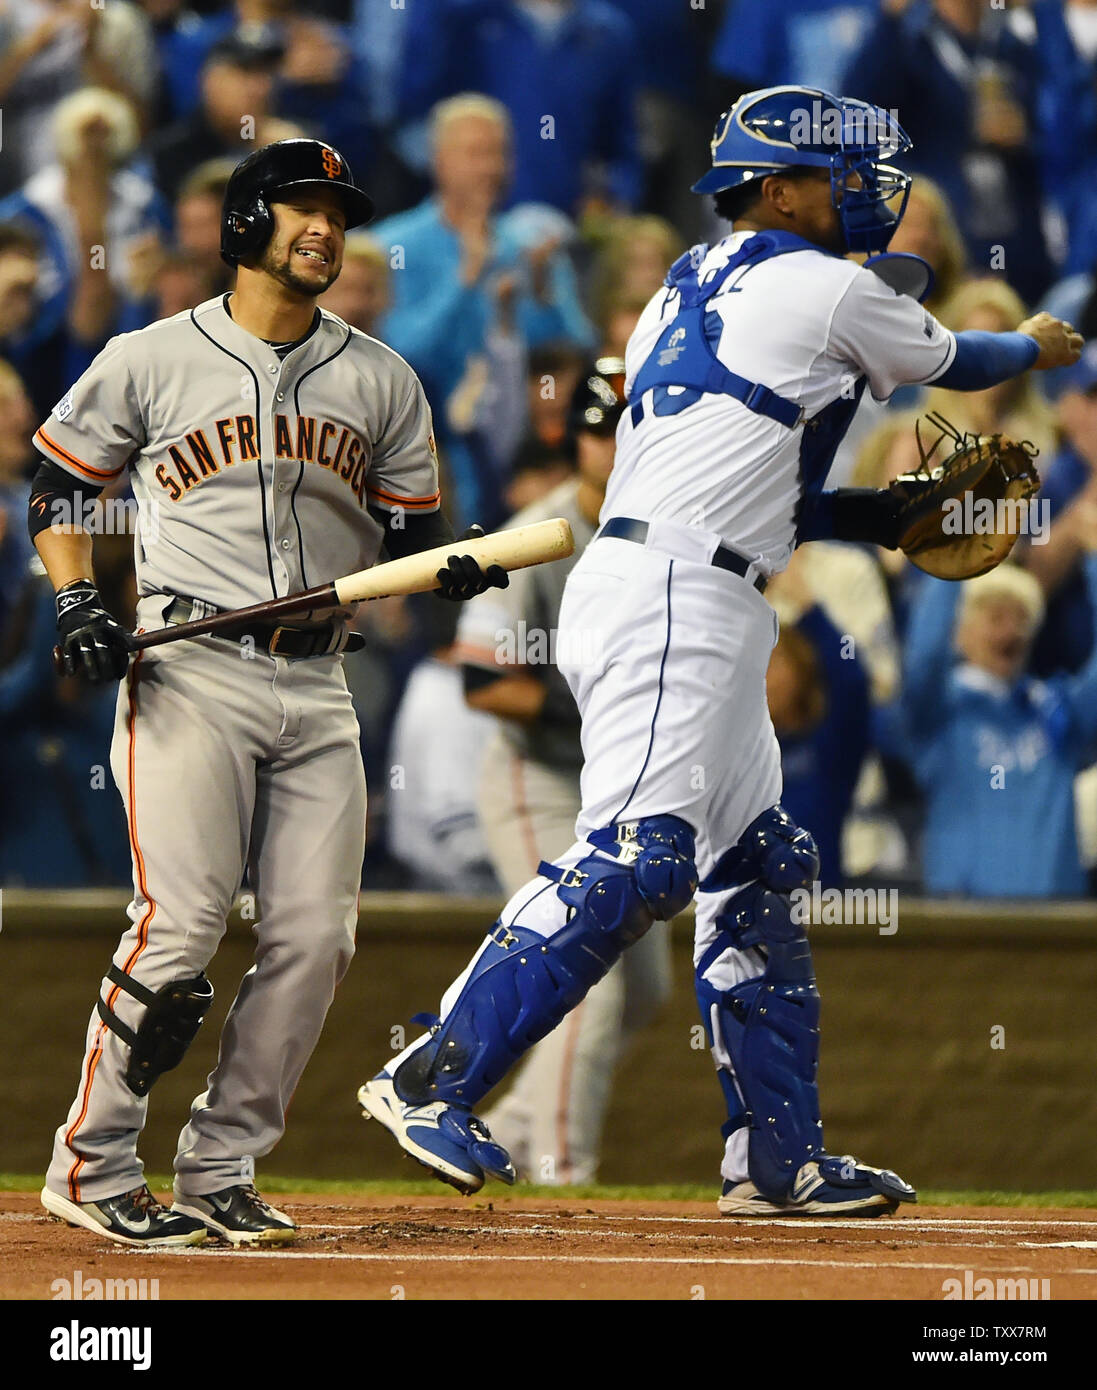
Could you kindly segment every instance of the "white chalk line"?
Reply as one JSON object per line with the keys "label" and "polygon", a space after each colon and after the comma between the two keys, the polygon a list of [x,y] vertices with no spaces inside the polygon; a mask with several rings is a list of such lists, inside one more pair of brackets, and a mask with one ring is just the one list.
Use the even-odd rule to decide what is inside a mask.
{"label": "white chalk line", "polygon": [[[350,1261],[404,1264],[429,1263],[537,1263],[633,1265],[701,1266],[730,1267],[782,1266],[808,1268],[887,1270],[891,1272],[913,1270],[956,1273],[956,1263],[825,1260],[759,1257],[611,1256],[552,1254],[507,1254],[348,1252],[313,1252],[232,1248],[168,1247],[157,1248],[123,1247],[127,1253],[138,1255],[160,1255],[193,1259],[206,1257],[257,1259]],[[1030,1266],[1007,1267],[972,1268],[973,1275],[1047,1274]],[[1097,1275],[1097,1269],[1069,1269],[1053,1271],[1055,1277],[1066,1275]]]}
{"label": "white chalk line", "polygon": [[[1041,1219],[1009,1218],[920,1218],[915,1207],[908,1215],[837,1219],[818,1217],[737,1217],[719,1214],[712,1217],[637,1215],[614,1213],[593,1213],[615,1221],[642,1223],[676,1223],[726,1226],[738,1220],[750,1223],[752,1227],[777,1226],[783,1229],[847,1229],[900,1231],[905,1228],[923,1231],[937,1229],[947,1230],[959,1227],[969,1230],[1007,1231],[1046,1228],[1050,1226],[1089,1229],[1097,1228],[1097,1221],[1062,1220],[1049,1217]],[[565,1220],[591,1220],[592,1213],[568,1214],[549,1212],[516,1212],[506,1211],[506,1215],[517,1218]]]}
{"label": "white chalk line", "polygon": [[[689,1238],[730,1243],[756,1244],[759,1238],[757,1233],[739,1235],[724,1231],[695,1235],[691,1237],[669,1233],[651,1233],[641,1237],[634,1231],[615,1230],[610,1228],[581,1228],[570,1226],[565,1229],[543,1224],[525,1226],[446,1226],[444,1233],[448,1236],[465,1236],[478,1239],[495,1236],[525,1236],[551,1239],[588,1238],[672,1243]],[[341,1235],[372,1231],[386,1223],[348,1224],[299,1223],[296,1228],[301,1231],[321,1231],[336,1239]],[[1097,1242],[1064,1242],[1012,1242],[1027,1249],[1061,1248],[1097,1249]],[[983,1242],[935,1240],[930,1243],[937,1249],[985,1250],[999,1248]],[[926,1245],[919,1229],[908,1229],[900,1234],[906,1237],[903,1243],[911,1247]],[[429,1225],[415,1223],[415,1229],[428,1239],[443,1232],[432,1230]],[[785,1226],[781,1233],[782,1244],[796,1244],[796,1233]],[[888,1239],[894,1239],[898,1234],[893,1227]],[[863,1242],[851,1241],[847,1245],[858,1246]]]}
{"label": "white chalk line", "polygon": [[[818,1229],[906,1232],[912,1235],[917,1232],[962,1230],[974,1233],[1009,1233],[1054,1228],[1097,1229],[1097,1222],[1050,1219],[1039,1220],[1016,1220],[989,1218],[945,1218],[924,1220],[914,1213],[908,1216],[849,1219],[844,1220],[806,1217],[735,1217],[720,1215],[707,1217],[635,1215],[616,1213],[569,1213],[500,1211],[499,1215],[542,1222],[568,1222],[604,1219],[622,1223],[706,1225],[726,1229],[735,1222],[749,1223],[751,1230],[774,1227],[788,1231]],[[419,1217],[429,1217],[432,1212],[452,1212],[453,1208],[416,1208],[412,1214]],[[402,1213],[393,1213],[388,1209],[378,1209],[378,1220],[402,1219]],[[370,1209],[353,1208],[356,1212],[367,1214]]]}
{"label": "white chalk line", "polygon": [[1018,1248],[1040,1248],[1044,1249],[1063,1248],[1097,1250],[1097,1241],[1066,1241],[1044,1242],[1028,1242],[1022,1241],[1017,1243]]}

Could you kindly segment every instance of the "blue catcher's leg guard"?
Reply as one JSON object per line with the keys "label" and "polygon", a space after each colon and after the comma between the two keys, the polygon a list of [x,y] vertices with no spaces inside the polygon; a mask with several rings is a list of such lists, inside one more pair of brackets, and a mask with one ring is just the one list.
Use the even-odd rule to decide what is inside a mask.
{"label": "blue catcher's leg guard", "polygon": [[655,921],[672,918],[690,902],[697,886],[692,829],[676,816],[661,816],[610,827],[588,837],[596,851],[565,871],[542,862],[539,873],[557,883],[556,892],[569,911],[564,926],[545,937],[520,925],[498,923],[474,962],[445,1020],[432,1020],[430,1037],[358,1090],[364,1114],[385,1124],[404,1150],[441,1178],[467,1193],[478,1190],[487,1175],[512,1183],[516,1177],[509,1156],[470,1110],[532,1045],[550,1032]]}
{"label": "blue catcher's leg guard", "polygon": [[473,1107],[532,1045],[548,1034],[608,972],[628,946],[644,934],[655,920],[668,920],[689,904],[697,887],[693,830],[677,817],[661,815],[595,832],[589,842],[606,853],[588,855],[567,871],[542,862],[538,872],[557,881],[557,895],[570,908],[567,924],[547,938],[516,925],[495,928],[445,1020],[434,1028],[431,1039],[400,1064],[393,1078],[396,1093],[408,1104],[439,1100]]}
{"label": "blue catcher's leg guard", "polygon": [[[824,1149],[816,1079],[819,1047],[819,998],[805,925],[793,907],[791,893],[810,884],[819,870],[815,841],[778,806],[759,815],[701,885],[706,893],[740,889],[718,920],[719,935],[697,963],[696,990],[728,1105],[729,1119],[722,1132],[725,1138],[747,1125],[749,1183],[729,1184],[721,1201],[721,1210],[736,1214],[767,1214],[790,1205],[800,1212],[837,1211],[877,1214],[915,1196],[913,1189],[891,1173],[828,1155]],[[756,948],[766,961],[763,974],[725,989],[705,977],[725,952]]]}

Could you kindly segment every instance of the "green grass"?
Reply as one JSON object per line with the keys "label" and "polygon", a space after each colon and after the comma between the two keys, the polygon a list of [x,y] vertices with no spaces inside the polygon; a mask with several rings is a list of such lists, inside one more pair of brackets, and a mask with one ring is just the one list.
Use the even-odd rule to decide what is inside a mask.
{"label": "green grass", "polygon": [[[501,1184],[494,1184],[476,1197],[479,1202],[511,1194],[529,1198],[560,1198],[566,1200],[632,1200],[640,1202],[685,1201],[712,1202],[716,1193],[715,1184],[624,1186],[589,1184],[566,1188],[521,1184],[510,1190]],[[376,1181],[293,1178],[263,1176],[260,1181],[265,1194],[297,1193],[330,1194],[334,1196],[373,1195],[395,1197],[446,1196],[448,1189],[438,1181]],[[919,1194],[924,1205],[1011,1207],[1024,1208],[1097,1208],[1097,1191],[1004,1192],[1000,1191],[949,1191],[927,1190]],[[28,1175],[0,1172],[0,1191],[39,1191],[43,1182],[40,1174]],[[147,1174],[149,1184],[155,1192],[170,1191],[172,1181],[169,1174]]]}

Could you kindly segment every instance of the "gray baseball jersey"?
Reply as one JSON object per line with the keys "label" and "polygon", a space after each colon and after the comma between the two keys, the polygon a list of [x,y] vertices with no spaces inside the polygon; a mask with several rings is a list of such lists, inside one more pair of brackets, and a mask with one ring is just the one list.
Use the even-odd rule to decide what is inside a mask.
{"label": "gray baseball jersey", "polygon": [[440,504],[430,409],[415,373],[394,351],[322,310],[311,334],[280,361],[274,349],[232,321],[225,296],[110,341],[37,431],[34,442],[46,459],[101,488],[128,468],[142,517],[136,553],[139,593],[186,594],[227,610],[282,596],[372,565],[378,556],[383,532],[366,507],[430,512]]}

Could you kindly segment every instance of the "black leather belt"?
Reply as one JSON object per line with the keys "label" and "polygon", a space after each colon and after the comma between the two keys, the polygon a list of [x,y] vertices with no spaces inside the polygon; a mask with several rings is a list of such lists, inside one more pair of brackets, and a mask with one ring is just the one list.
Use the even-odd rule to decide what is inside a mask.
{"label": "black leather belt", "polygon": [[[648,522],[624,517],[615,517],[610,519],[597,531],[597,536],[626,540],[642,545],[646,543],[650,528]],[[747,578],[752,562],[727,545],[720,543],[709,563],[713,566],[729,571],[743,578]],[[767,579],[759,573],[750,581],[760,593],[765,591]]]}
{"label": "black leather belt", "polygon": [[[337,634],[341,634],[343,627],[332,622],[309,628],[293,627],[266,622],[245,621],[238,626],[219,630],[211,636],[238,642],[247,637],[254,641],[256,649],[270,655],[277,655],[296,659],[325,655],[338,650],[350,651],[359,650],[364,644],[364,638],[355,633],[348,634],[344,647],[337,644]],[[212,615],[218,611],[213,606],[177,596],[164,612],[165,622],[179,624]]]}

